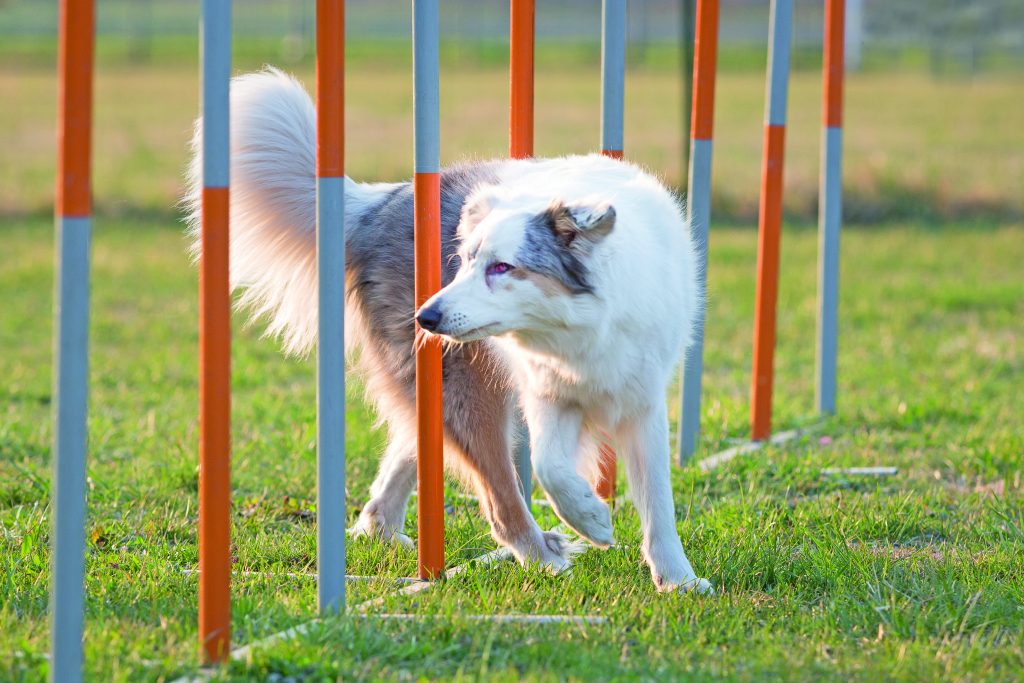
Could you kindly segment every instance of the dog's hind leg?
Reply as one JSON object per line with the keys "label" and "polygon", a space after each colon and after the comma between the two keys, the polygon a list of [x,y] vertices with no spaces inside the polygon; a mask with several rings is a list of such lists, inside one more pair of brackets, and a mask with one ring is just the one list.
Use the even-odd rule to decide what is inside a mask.
{"label": "dog's hind leg", "polygon": [[659,402],[646,415],[624,430],[622,441],[627,444],[625,456],[631,492],[640,518],[643,537],[642,552],[651,570],[653,579],[659,591],[677,590],[687,592],[692,590],[702,594],[714,593],[713,588],[707,580],[697,577],[684,551],[676,528],[674,505],[670,477],[670,457],[667,412],[663,403]]}
{"label": "dog's hind leg", "polygon": [[582,414],[578,409],[561,406],[535,398],[529,398],[525,403],[525,412],[530,431],[532,456],[535,473],[558,516],[570,527],[599,547],[607,547],[614,543],[609,507],[595,493],[592,487],[579,473],[580,448],[584,446],[582,439]]}
{"label": "dog's hind leg", "polygon": [[398,429],[392,424],[390,428],[390,440],[380,463],[377,475],[370,489],[371,499],[363,508],[356,523],[349,531],[352,536],[377,535],[409,547],[413,546],[413,542],[403,531],[408,501],[416,484],[417,470],[415,437],[411,438],[404,430]]}

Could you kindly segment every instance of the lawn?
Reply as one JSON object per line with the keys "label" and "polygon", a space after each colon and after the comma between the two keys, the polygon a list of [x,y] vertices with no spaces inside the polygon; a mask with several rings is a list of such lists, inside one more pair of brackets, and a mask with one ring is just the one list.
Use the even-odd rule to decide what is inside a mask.
{"label": "lawn", "polygon": [[[852,227],[844,237],[839,416],[793,446],[761,452],[706,475],[691,467],[674,472],[679,529],[697,569],[716,583],[720,596],[709,599],[656,594],[639,556],[638,522],[629,503],[619,505],[614,519],[621,548],[583,553],[571,576],[552,577],[510,564],[476,568],[422,596],[388,600],[386,609],[436,616],[416,624],[335,619],[301,639],[267,648],[219,673],[224,677],[431,678],[574,679],[685,676],[746,680],[764,678],[1016,679],[1024,666],[1024,521],[1021,456],[1024,436],[1019,387],[1024,377],[1022,346],[1024,232],[1019,225],[930,226],[909,223],[881,230]],[[169,219],[99,222],[94,245],[88,543],[87,672],[93,680],[154,680],[188,673],[196,668],[196,579],[181,572],[196,566],[196,286],[178,224]],[[7,221],[2,272],[0,477],[0,679],[39,679],[46,672],[52,243],[46,219]],[[311,571],[315,562],[313,364],[281,357],[274,343],[239,319],[234,354],[234,551],[239,569],[277,573]],[[702,455],[746,434],[754,233],[721,227],[712,232],[706,398]],[[780,429],[812,422],[815,234],[797,224],[784,235],[776,422]],[[315,608],[315,584],[305,577],[240,577],[235,585],[235,642],[244,643],[309,619]],[[355,392],[348,414],[350,515],[363,503],[382,438]],[[449,562],[456,564],[494,547],[474,506],[449,490],[446,529]],[[414,573],[415,553],[360,539],[348,548],[350,572],[393,577]],[[463,615],[497,613],[601,614],[608,623],[588,626],[483,625]],[[896,465],[900,474],[886,479],[822,478],[822,467]],[[389,582],[353,585],[349,604],[390,592]],[[538,506],[545,527],[557,521]]]}
{"label": "lawn", "polygon": [[[579,555],[572,574],[554,577],[510,563],[478,566],[418,597],[386,597],[382,610],[424,615],[420,621],[329,619],[298,639],[273,645],[216,672],[220,680],[425,679],[569,680],[665,679],[1019,680],[1024,670],[1024,232],[1024,130],[1018,118],[1024,82],[1001,74],[967,81],[936,81],[915,72],[872,72],[850,77],[846,123],[848,222],[843,236],[838,416],[821,421],[813,409],[819,75],[804,69],[793,76],[775,402],[775,428],[814,427],[802,440],[741,458],[709,474],[692,467],[674,469],[678,527],[693,564],[719,589],[716,598],[656,594],[640,555],[637,517],[627,500],[615,508],[617,548]],[[95,155],[97,216],[93,252],[86,648],[86,674],[91,681],[168,680],[197,671],[196,568],[197,277],[175,209],[196,97],[195,63],[166,60],[140,67],[115,60],[101,68],[97,85]],[[0,236],[0,680],[41,680],[47,672],[53,255],[51,204],[55,84],[50,69],[30,63],[0,70],[0,126]],[[233,553],[239,574],[234,585],[234,642],[241,645],[309,620],[316,610],[315,582],[298,574],[315,571],[314,366],[309,359],[289,359],[238,316],[233,351]],[[764,75],[738,68],[722,72],[718,95],[704,406],[699,458],[747,436],[756,236],[754,230]],[[396,180],[410,173],[410,78],[403,60],[364,58],[349,62],[348,167],[356,178]],[[454,60],[442,78],[444,160],[504,152],[507,85],[502,65]],[[538,61],[538,154],[592,150],[598,138],[598,68],[582,59],[561,64],[541,54]],[[679,83],[671,69],[654,65],[629,70],[626,153],[679,182]],[[383,440],[352,379],[348,415],[348,509],[353,520],[365,499]],[[382,578],[350,586],[349,605],[393,593],[391,579],[415,572],[415,552],[361,538],[348,547],[349,572]],[[495,547],[475,506],[451,486],[447,494],[446,549],[452,567]],[[497,624],[465,618],[494,612],[604,616],[606,623],[582,626]],[[823,477],[824,467],[896,466],[899,474],[886,478]],[[534,507],[543,527],[558,523],[545,507]]]}

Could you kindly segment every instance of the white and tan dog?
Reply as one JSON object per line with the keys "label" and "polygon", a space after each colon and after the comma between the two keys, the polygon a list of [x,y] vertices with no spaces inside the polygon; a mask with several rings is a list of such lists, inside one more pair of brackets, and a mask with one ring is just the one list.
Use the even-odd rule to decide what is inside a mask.
{"label": "white and tan dog", "polygon": [[[541,531],[520,498],[511,454],[516,402],[521,404],[528,425],[535,473],[561,520],[600,548],[614,543],[609,508],[593,491],[598,463],[598,434],[610,435],[626,468],[643,531],[643,552],[659,590],[712,592],[710,583],[696,576],[678,536],[670,480],[669,428],[664,397],[675,366],[688,343],[700,301],[695,250],[677,202],[659,182],[635,166],[596,155],[543,160],[504,160],[455,166],[441,174],[443,288],[415,314],[421,327],[450,341],[444,359],[445,464],[475,489],[496,541],[510,548],[521,562],[538,562],[559,571],[570,564],[570,548],[559,534]],[[232,88],[232,282],[245,290],[240,301],[270,320],[269,332],[281,335],[289,352],[305,352],[316,342],[315,214],[315,110],[299,83],[272,70],[235,79]],[[409,542],[403,531],[407,502],[415,483],[413,219],[411,184],[361,184],[346,180],[346,326],[370,395],[389,430],[389,444],[366,506],[353,530]],[[193,231],[198,210],[200,158],[190,170]]]}

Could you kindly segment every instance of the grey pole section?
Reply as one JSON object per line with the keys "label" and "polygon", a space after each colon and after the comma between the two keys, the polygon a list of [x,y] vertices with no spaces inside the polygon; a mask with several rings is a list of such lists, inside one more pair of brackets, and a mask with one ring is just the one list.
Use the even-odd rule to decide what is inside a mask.
{"label": "grey pole section", "polygon": [[602,39],[601,144],[603,154],[621,159],[623,148],[625,59],[626,41],[626,0],[604,0],[602,12]]}
{"label": "grey pole section", "polygon": [[231,2],[204,0],[202,7],[201,36],[201,56],[203,135],[202,141],[203,149],[203,184],[205,188],[228,188],[230,183],[230,137],[231,19]]}
{"label": "grey pole section", "polygon": [[439,145],[440,135],[439,112],[439,57],[438,0],[413,0],[414,26],[413,31],[414,45],[414,173],[440,173],[440,156]]}
{"label": "grey pole section", "polygon": [[771,0],[770,13],[767,100],[766,109],[766,126],[782,126],[786,125],[791,57],[793,0]]}
{"label": "grey pole section", "polygon": [[345,540],[346,509],[345,492],[345,425],[344,297],[345,267],[344,224],[344,179],[340,177],[317,177],[318,332],[317,361],[317,519],[318,603],[321,612],[345,610],[346,545]]}
{"label": "grey pole section", "polygon": [[842,204],[841,177],[842,155],[842,129],[838,127],[827,127],[824,132],[821,186],[820,193],[822,205],[819,217],[819,275],[818,360],[817,407],[820,413],[834,414],[836,409],[836,366],[838,331],[838,297],[839,275],[840,231]]}
{"label": "grey pole section", "polygon": [[58,243],[56,297],[56,429],[54,447],[52,506],[53,523],[51,600],[50,604],[52,643],[51,680],[59,683],[81,680],[84,609],[84,535],[86,496],[88,361],[90,217],[57,217]]}

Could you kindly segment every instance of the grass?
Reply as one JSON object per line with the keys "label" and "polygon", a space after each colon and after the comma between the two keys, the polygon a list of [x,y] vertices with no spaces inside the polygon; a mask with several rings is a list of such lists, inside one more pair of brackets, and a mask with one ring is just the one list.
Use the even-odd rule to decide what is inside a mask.
{"label": "grass", "polygon": [[[1024,420],[1019,397],[1024,375],[1024,194],[1024,131],[1014,115],[1024,94],[1021,80],[998,74],[972,81],[935,81],[910,72],[871,71],[849,78],[845,147],[848,227],[843,239],[839,415],[793,445],[761,451],[707,475],[688,467],[673,471],[679,529],[694,565],[720,589],[715,599],[657,595],[638,553],[638,522],[630,504],[619,506],[614,519],[621,548],[583,553],[570,576],[553,577],[511,564],[475,568],[421,596],[388,600],[387,609],[429,616],[419,622],[329,620],[301,639],[276,645],[217,672],[221,680],[380,679],[691,679],[1018,680],[1024,668]],[[178,195],[196,94],[195,61],[161,57],[141,68],[114,54],[102,59],[96,91],[96,204],[92,301],[86,673],[92,680],[166,680],[197,670],[196,580],[180,571],[196,566],[196,277],[173,205]],[[0,575],[0,680],[40,680],[46,676],[52,360],[52,179],[55,82],[44,50],[1,71],[0,144],[14,163],[0,164]],[[238,569],[279,574],[314,570],[314,366],[281,357],[275,344],[238,318],[233,351],[233,551]],[[725,69],[719,79],[702,456],[746,437],[756,236],[752,231],[760,158],[763,76],[747,66]],[[793,75],[787,153],[787,223],[783,242],[775,416],[778,430],[812,423],[816,237],[810,226],[817,189],[819,84],[813,69]],[[411,140],[408,64],[392,55],[356,54],[348,75],[348,168],[357,179],[397,179],[409,175]],[[443,159],[501,154],[505,149],[506,77],[501,60],[448,53],[443,80]],[[542,155],[592,150],[598,137],[598,68],[584,54],[562,60],[539,54],[537,152]],[[634,64],[628,77],[626,153],[679,182],[680,93],[673,69],[656,61]],[[234,587],[234,642],[246,643],[309,619],[315,610],[315,585],[305,578],[240,576]],[[353,517],[364,502],[383,440],[352,381],[348,418],[348,502]],[[362,539],[348,548],[349,571],[382,576],[381,582],[351,586],[350,605],[389,592],[388,578],[414,573],[415,553]],[[474,505],[448,491],[447,554],[453,565],[494,547]],[[609,617],[605,625],[564,627],[487,624],[462,617],[497,612],[588,614]],[[823,467],[897,465],[900,474],[885,479],[823,478]],[[236,54],[238,69],[258,67],[256,50]],[[543,526],[556,524],[549,511],[537,508]],[[309,84],[309,64],[296,68]]]}
{"label": "grass", "polygon": [[[498,680],[697,679],[1016,680],[1024,666],[1024,514],[1021,458],[1024,424],[1017,397],[1024,374],[1022,350],[1024,228],[1019,224],[929,225],[910,223],[880,229],[849,229],[844,237],[839,416],[794,445],[760,452],[707,475],[689,467],[673,472],[679,528],[694,564],[720,588],[716,599],[656,594],[640,558],[638,522],[630,504],[619,506],[614,520],[621,548],[583,553],[570,576],[553,577],[511,564],[477,567],[424,595],[387,601],[387,609],[430,616],[416,623],[330,620],[301,639],[272,646],[218,672],[219,679],[494,679]],[[196,288],[180,228],[168,215],[162,219],[99,220],[94,241],[86,647],[87,675],[94,680],[166,680],[196,669],[196,580],[180,571],[196,565]],[[41,680],[46,672],[51,409],[51,308],[52,244],[48,219],[23,218],[4,223],[5,260],[0,275],[0,377],[0,680]],[[237,568],[275,573],[312,571],[315,562],[313,366],[310,362],[284,359],[272,343],[238,320],[234,353],[233,549]],[[706,455],[746,435],[755,235],[748,230],[719,227],[712,232],[706,395],[701,450]],[[815,234],[791,223],[783,242],[776,417],[778,429],[812,422]],[[307,620],[315,610],[315,584],[306,578],[243,577],[234,584],[234,641],[242,644]],[[348,507],[354,516],[364,500],[383,438],[355,392],[348,408]],[[449,490],[446,534],[449,563],[460,563],[494,547],[474,506]],[[414,573],[415,553],[360,539],[348,548],[350,572],[393,577]],[[590,626],[497,625],[466,620],[463,615],[498,613],[602,614],[609,623]],[[887,479],[822,478],[822,467],[896,465],[900,474]],[[389,592],[384,581],[351,587],[350,604]],[[537,508],[544,527],[557,522],[544,508]]]}

